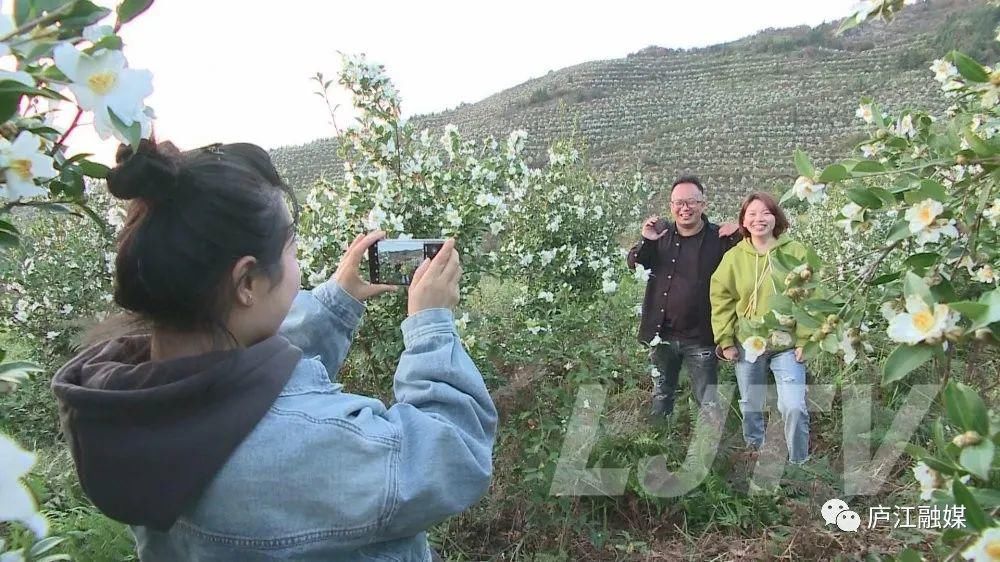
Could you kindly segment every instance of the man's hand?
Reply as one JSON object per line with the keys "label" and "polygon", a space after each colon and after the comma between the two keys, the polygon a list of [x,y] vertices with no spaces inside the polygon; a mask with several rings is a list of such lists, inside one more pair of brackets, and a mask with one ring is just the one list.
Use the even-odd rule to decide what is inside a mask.
{"label": "man's hand", "polygon": [[724,238],[728,237],[734,234],[739,231],[739,225],[736,223],[728,222],[720,225],[719,230],[719,237]]}
{"label": "man's hand", "polygon": [[644,222],[641,231],[642,237],[648,240],[657,240],[663,237],[668,231],[668,229],[664,229],[661,233],[655,230],[655,225],[659,219],[658,215],[653,215]]}
{"label": "man's hand", "polygon": [[723,349],[722,354],[723,358],[728,361],[736,361],[739,357],[739,350],[734,346],[730,346]]}
{"label": "man's hand", "polygon": [[371,297],[384,293],[399,290],[395,285],[371,284],[360,277],[359,272],[360,264],[369,247],[385,236],[385,231],[374,231],[365,235],[359,234],[350,245],[342,257],[337,269],[332,277],[346,292],[359,301],[363,301]]}
{"label": "man's hand", "polygon": [[796,361],[800,363],[802,363],[804,360],[803,354],[804,350],[802,347],[796,347],[794,351],[794,356]]}

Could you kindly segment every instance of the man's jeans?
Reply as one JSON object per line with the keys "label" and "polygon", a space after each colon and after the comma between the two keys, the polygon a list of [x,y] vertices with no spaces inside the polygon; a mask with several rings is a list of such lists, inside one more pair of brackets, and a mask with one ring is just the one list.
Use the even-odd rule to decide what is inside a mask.
{"label": "man's jeans", "polygon": [[715,407],[717,403],[717,379],[718,361],[713,347],[672,341],[667,341],[653,347],[650,353],[650,358],[656,370],[653,377],[652,415],[668,416],[672,413],[679,376],[682,365],[686,366],[691,381],[692,393],[701,406]]}
{"label": "man's jeans", "polygon": [[796,361],[793,350],[778,352],[766,352],[753,363],[745,362],[741,349],[741,357],[736,364],[736,376],[741,396],[740,405],[743,417],[743,434],[747,445],[758,448],[763,445],[765,433],[764,411],[768,385],[766,376],[769,367],[775,379],[779,411],[783,417],[785,438],[789,453],[789,462],[802,463],[808,458],[809,416],[806,401],[806,374],[805,365]]}

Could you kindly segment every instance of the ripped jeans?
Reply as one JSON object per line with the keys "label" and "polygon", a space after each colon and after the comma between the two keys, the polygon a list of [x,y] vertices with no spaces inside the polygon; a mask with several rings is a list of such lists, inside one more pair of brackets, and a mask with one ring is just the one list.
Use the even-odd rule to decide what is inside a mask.
{"label": "ripped jeans", "polygon": [[763,445],[765,433],[764,411],[768,385],[766,376],[768,369],[773,373],[778,401],[778,409],[782,416],[784,424],[784,433],[789,454],[789,462],[802,463],[808,458],[809,426],[809,415],[806,402],[806,374],[805,365],[796,361],[793,349],[779,352],[766,352],[753,363],[744,361],[742,348],[741,357],[736,364],[736,376],[740,393],[740,405],[743,418],[743,433],[746,444],[757,449]]}
{"label": "ripped jeans", "polygon": [[653,377],[652,415],[668,416],[672,413],[679,376],[682,365],[686,366],[691,381],[692,393],[700,405],[715,407],[717,403],[717,379],[718,361],[713,347],[672,341],[666,341],[654,347],[650,352],[650,359],[656,370]]}

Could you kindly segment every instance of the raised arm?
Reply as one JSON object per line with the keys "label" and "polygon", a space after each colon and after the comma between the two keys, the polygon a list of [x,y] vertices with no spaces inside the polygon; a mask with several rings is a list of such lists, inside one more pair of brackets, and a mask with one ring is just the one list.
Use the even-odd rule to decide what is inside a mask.
{"label": "raised arm", "polygon": [[364,305],[345,291],[334,279],[323,283],[310,291],[300,291],[294,300],[291,309],[279,329],[279,333],[303,351],[304,357],[318,357],[325,367],[331,378],[335,378],[345,358],[364,309]]}

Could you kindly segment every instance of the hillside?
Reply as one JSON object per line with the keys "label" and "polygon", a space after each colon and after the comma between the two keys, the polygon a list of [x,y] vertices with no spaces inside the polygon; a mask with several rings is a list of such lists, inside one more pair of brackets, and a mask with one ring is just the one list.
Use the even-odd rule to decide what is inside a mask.
{"label": "hillside", "polygon": [[[731,43],[687,51],[650,47],[621,59],[593,61],[548,73],[474,103],[439,113],[417,116],[413,122],[436,131],[453,122],[468,139],[507,135],[510,130],[525,129],[539,164],[544,161],[544,148],[555,138],[579,134],[594,168],[607,172],[641,171],[653,178],[672,177],[682,172],[699,173],[714,190],[733,193],[790,181],[792,149],[800,146],[821,164],[849,151],[860,137],[861,123],[854,114],[861,96],[871,96],[885,107],[895,110],[906,100],[916,106],[944,110],[945,101],[928,68],[932,59],[956,47],[980,56],[995,56],[993,34],[1000,10],[965,0],[935,0],[912,6],[890,24],[870,24],[841,37],[834,37],[835,23],[765,31]],[[292,186],[304,188],[324,173],[336,177],[343,171],[335,155],[335,139],[322,139],[305,145],[275,149],[272,155]]]}

